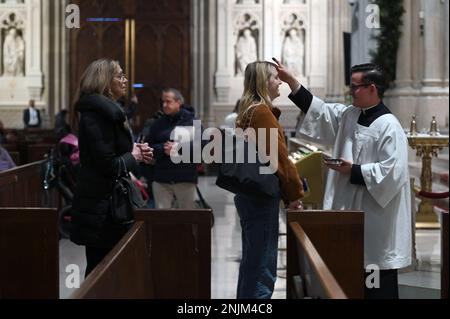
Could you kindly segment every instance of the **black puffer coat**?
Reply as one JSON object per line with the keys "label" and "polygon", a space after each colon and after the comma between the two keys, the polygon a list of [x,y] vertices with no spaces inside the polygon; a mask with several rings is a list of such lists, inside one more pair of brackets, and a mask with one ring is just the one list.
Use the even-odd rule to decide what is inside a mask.
{"label": "black puffer coat", "polygon": [[111,222],[109,202],[113,184],[118,172],[120,157],[123,158],[128,171],[136,169],[137,163],[131,153],[133,146],[132,135],[126,124],[126,117],[119,104],[104,96],[96,94],[82,96],[77,103],[75,108],[80,114],[79,130],[80,168],[73,206],[71,239],[75,244],[106,248],[114,246],[127,230],[124,226],[117,226]]}

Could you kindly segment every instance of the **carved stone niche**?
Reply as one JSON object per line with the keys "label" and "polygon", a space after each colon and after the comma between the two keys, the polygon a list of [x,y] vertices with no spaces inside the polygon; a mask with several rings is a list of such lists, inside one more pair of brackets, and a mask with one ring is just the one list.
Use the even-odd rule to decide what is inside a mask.
{"label": "carved stone niche", "polygon": [[28,98],[26,83],[25,79],[27,70],[26,65],[27,48],[26,29],[26,8],[22,5],[19,7],[16,3],[9,5],[12,2],[5,2],[5,5],[0,5],[0,96],[0,101],[12,101],[10,102],[26,101]]}
{"label": "carved stone niche", "polygon": [[300,77],[305,77],[306,71],[305,63],[306,59],[305,55],[306,51],[305,46],[306,48],[306,18],[301,13],[295,12],[291,12],[284,14],[281,20],[281,37],[282,41],[281,50],[281,62],[288,67],[295,76]]}
{"label": "carved stone niche", "polygon": [[0,31],[1,55],[0,74],[4,77],[23,77],[25,74],[25,50],[24,29],[23,18],[16,19],[16,13],[12,12],[4,19],[0,20],[1,24]]}
{"label": "carved stone niche", "polygon": [[250,63],[256,61],[260,58],[260,50],[261,26],[259,17],[249,12],[241,12],[235,16],[233,25],[234,53],[234,58],[233,69],[234,76],[243,76],[246,66]]}
{"label": "carved stone niche", "polygon": [[26,108],[30,99],[34,99],[38,108],[44,106],[43,95],[42,96],[44,85],[43,81],[42,60],[43,53],[42,28],[42,0],[29,0],[25,1],[17,0],[5,0],[0,2],[0,113],[10,119],[9,127],[22,127],[21,118],[23,109]]}

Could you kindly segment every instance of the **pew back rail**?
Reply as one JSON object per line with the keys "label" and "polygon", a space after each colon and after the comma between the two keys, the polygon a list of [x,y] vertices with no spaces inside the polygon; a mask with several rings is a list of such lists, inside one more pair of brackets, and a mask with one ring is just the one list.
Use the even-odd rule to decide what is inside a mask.
{"label": "pew back rail", "polygon": [[291,222],[289,225],[294,234],[298,248],[297,246],[299,268],[306,295],[306,297],[315,298],[340,299],[346,299],[347,297],[328,268],[301,226],[296,222]]}
{"label": "pew back rail", "polygon": [[[360,211],[334,211],[312,210],[307,210],[303,211],[288,211],[287,216],[287,223],[298,222],[304,231],[348,298],[355,298],[359,299],[364,297],[364,214]],[[292,230],[288,227],[287,247],[288,251],[287,261],[288,291],[292,291],[292,282],[291,280],[298,270],[298,261],[296,255],[296,245]]]}
{"label": "pew back rail", "polygon": [[72,295],[71,299],[111,299],[115,298],[126,299],[130,298],[135,299],[150,299],[154,297],[153,286],[151,280],[151,272],[150,263],[146,246],[146,231],[144,222],[137,222],[104,259],[88,276],[81,287]]}
{"label": "pew back rail", "polygon": [[210,299],[211,292],[211,210],[156,210],[140,209],[135,212],[136,224],[91,273],[78,291],[73,294],[71,298],[147,298],[170,299]]}

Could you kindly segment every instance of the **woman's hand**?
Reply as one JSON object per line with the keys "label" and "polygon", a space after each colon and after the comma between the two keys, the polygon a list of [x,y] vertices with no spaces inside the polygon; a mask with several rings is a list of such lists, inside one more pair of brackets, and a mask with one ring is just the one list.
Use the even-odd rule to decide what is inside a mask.
{"label": "woman's hand", "polygon": [[303,204],[301,200],[299,199],[289,203],[288,208],[290,210],[303,210]]}
{"label": "woman's hand", "polygon": [[272,60],[275,62],[277,71],[278,71],[278,75],[280,79],[281,80],[289,85],[292,91],[294,91],[298,89],[300,85],[300,83],[286,67],[282,64],[277,59],[273,57]]}
{"label": "woman's hand", "polygon": [[136,161],[140,162],[144,162],[145,164],[149,164],[151,161],[153,157],[153,149],[148,146],[148,143],[135,143],[133,147],[132,154]]}

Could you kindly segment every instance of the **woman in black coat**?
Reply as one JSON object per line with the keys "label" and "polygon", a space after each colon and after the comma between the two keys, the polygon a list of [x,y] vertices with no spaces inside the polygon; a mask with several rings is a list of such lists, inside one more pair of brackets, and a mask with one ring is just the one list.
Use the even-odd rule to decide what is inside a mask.
{"label": "woman in black coat", "polygon": [[151,148],[146,144],[135,144],[132,139],[132,135],[127,123],[124,111],[116,101],[127,93],[127,81],[118,62],[107,59],[100,59],[90,64],[83,75],[80,83],[79,96],[74,109],[80,114],[79,128],[80,170],[73,205],[71,239],[76,244],[86,246],[86,254],[87,264],[85,276],[87,276],[127,231],[129,226],[113,224],[111,217],[110,198],[114,182],[118,174],[120,164],[123,171],[123,162],[128,172],[136,168],[138,162],[148,163],[152,157]]}

